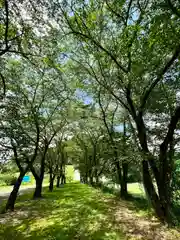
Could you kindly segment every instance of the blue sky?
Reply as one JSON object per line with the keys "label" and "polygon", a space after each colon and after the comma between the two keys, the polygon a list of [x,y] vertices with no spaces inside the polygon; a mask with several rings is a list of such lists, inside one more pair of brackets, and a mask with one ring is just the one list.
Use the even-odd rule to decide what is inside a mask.
{"label": "blue sky", "polygon": [[[84,91],[78,88],[77,87],[75,94],[78,99],[83,101],[84,103],[88,105],[89,104],[93,103],[93,98],[90,96]],[[121,125],[118,125],[114,127],[115,129],[115,131],[119,132],[123,132],[123,124],[119,124]]]}
{"label": "blue sky", "polygon": [[84,103],[88,105],[89,104],[93,102],[93,98],[84,91],[78,88],[77,88],[75,92],[75,96],[80,100],[82,100]]}

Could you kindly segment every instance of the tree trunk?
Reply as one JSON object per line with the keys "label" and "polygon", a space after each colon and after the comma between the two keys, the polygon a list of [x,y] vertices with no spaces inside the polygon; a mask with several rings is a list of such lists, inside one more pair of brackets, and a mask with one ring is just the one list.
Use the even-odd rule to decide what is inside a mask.
{"label": "tree trunk", "polygon": [[60,176],[57,176],[57,182],[56,187],[59,188],[60,186]]}
{"label": "tree trunk", "polygon": [[172,210],[172,201],[171,203],[172,197],[172,190],[170,186],[170,182],[172,177],[172,170],[171,166],[168,166],[168,161],[167,161],[163,163],[163,168],[160,168],[160,180],[158,188],[159,192],[159,197],[163,211],[164,211],[165,220],[169,225],[173,225],[173,220],[174,222],[175,217]]}
{"label": "tree trunk", "polygon": [[[121,189],[120,194],[122,198],[127,198],[128,194],[127,189],[127,183],[128,167],[128,163],[125,161],[123,161],[122,164],[122,174],[121,185]],[[128,155],[127,154],[126,149],[125,151],[126,147],[126,121],[124,118],[123,127],[123,138],[124,156]]]}
{"label": "tree trunk", "polygon": [[14,211],[14,207],[18,192],[24,176],[25,176],[25,172],[22,172],[17,179],[15,184],[14,185],[12,192],[11,192],[7,202],[6,205],[5,209],[6,211],[9,210]]}
{"label": "tree trunk", "polygon": [[88,181],[88,174],[86,173],[84,179],[84,181],[87,185]]}
{"label": "tree trunk", "polygon": [[54,183],[54,178],[52,174],[53,173],[50,173],[49,186],[49,191],[52,192],[53,191]]}
{"label": "tree trunk", "polygon": [[93,185],[93,176],[91,174],[89,180],[90,178],[90,185]]}
{"label": "tree trunk", "polygon": [[33,166],[31,166],[31,170],[36,181],[36,186],[35,191],[33,197],[34,199],[39,198],[43,197],[42,196],[42,186],[44,177],[45,167],[45,154],[44,154],[41,159],[40,174],[40,175],[37,174]]}
{"label": "tree trunk", "polygon": [[118,160],[116,158],[116,164],[117,178],[117,182],[120,186],[121,182],[122,176],[120,164]]}
{"label": "tree trunk", "polygon": [[158,188],[158,189],[162,189],[159,192],[159,197],[157,194],[154,187],[152,179],[149,172],[148,165],[147,161],[143,161],[143,180],[145,189],[147,194],[154,209],[157,216],[162,223],[167,223],[170,225],[174,225],[173,220],[174,220],[174,216],[172,210],[170,202],[167,200],[169,199],[168,192],[166,188],[166,185],[163,181]]}
{"label": "tree trunk", "polygon": [[52,192],[53,190],[54,185],[53,180],[52,178],[49,185],[49,191]]}
{"label": "tree trunk", "polygon": [[82,174],[81,170],[80,172],[80,183],[84,183],[84,174]]}
{"label": "tree trunk", "polygon": [[128,163],[122,163],[122,175],[123,173],[122,177],[121,182],[120,186],[121,184],[121,189],[120,193],[122,198],[127,198],[128,194],[127,189],[127,182],[128,168]]}
{"label": "tree trunk", "polygon": [[[167,161],[164,161],[167,153],[166,148],[162,149],[163,146],[164,148],[164,141],[161,146],[160,151],[160,156],[159,160],[160,166],[158,169],[156,161],[154,158],[150,153],[147,145],[147,141],[146,130],[144,122],[141,113],[136,120],[136,123],[138,131],[138,136],[143,153],[143,154],[148,157],[146,159],[142,161],[143,177],[143,181],[145,190],[148,198],[157,216],[161,222],[171,224],[173,220],[171,208],[168,199],[169,198],[167,192],[167,183],[165,180],[167,176],[168,172],[167,173],[166,165]],[[155,178],[158,190],[158,195],[157,193],[154,186],[153,181],[153,179],[149,171],[149,165]]]}
{"label": "tree trunk", "polygon": [[151,175],[150,175],[148,163],[146,160],[143,160],[142,165],[143,163],[143,181],[146,193],[154,209],[157,216],[160,220],[160,221],[164,223],[165,222],[165,218],[164,209],[162,207],[161,202],[156,192],[155,188],[153,184]]}
{"label": "tree trunk", "polygon": [[43,197],[42,196],[42,188],[43,178],[36,177],[35,181],[36,179],[36,186],[35,191],[33,197],[35,199]]}
{"label": "tree trunk", "polygon": [[62,173],[61,178],[61,184],[66,184],[66,178],[64,173]]}
{"label": "tree trunk", "polygon": [[99,177],[100,176],[96,175],[96,185],[99,185]]}

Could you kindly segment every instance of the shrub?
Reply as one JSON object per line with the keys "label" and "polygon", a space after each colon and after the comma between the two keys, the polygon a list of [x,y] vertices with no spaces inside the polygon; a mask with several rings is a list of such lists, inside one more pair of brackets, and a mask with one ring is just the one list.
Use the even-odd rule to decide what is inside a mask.
{"label": "shrub", "polygon": [[5,177],[4,181],[7,186],[11,186],[15,184],[17,179],[15,176],[9,175],[10,176],[6,176],[6,179]]}
{"label": "shrub", "polygon": [[2,186],[6,185],[5,181],[4,180],[0,178],[0,186]]}

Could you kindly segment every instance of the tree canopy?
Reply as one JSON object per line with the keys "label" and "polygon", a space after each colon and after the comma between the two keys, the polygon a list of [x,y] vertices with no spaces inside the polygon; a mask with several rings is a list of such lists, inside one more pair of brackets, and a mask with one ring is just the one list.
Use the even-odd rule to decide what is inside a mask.
{"label": "tree canopy", "polygon": [[69,1],[17,1],[5,0],[0,2],[1,19],[0,32],[0,76],[1,80],[0,121],[0,130],[1,162],[16,163],[20,174],[5,208],[14,210],[14,205],[20,185],[24,176],[28,171],[32,172],[36,180],[36,189],[33,197],[41,197],[42,183],[45,171],[50,174],[50,190],[53,191],[53,183],[55,178],[60,179],[65,183],[65,165],[69,163],[74,165],[80,172],[82,182],[94,185],[101,185],[103,176],[121,185],[120,195],[124,198],[128,198],[127,184],[130,178],[143,182],[147,197],[161,222],[171,224],[176,223],[176,217],[172,207],[177,200],[178,184],[178,177],[177,173],[179,148],[180,88],[180,2],[173,0],[166,0],[90,1],[73,0]]}

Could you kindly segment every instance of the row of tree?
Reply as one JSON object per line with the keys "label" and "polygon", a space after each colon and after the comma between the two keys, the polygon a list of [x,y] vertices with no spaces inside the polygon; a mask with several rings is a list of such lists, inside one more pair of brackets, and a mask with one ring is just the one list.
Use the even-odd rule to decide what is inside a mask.
{"label": "row of tree", "polygon": [[179,125],[180,113],[179,98],[180,86],[179,81],[180,66],[179,62],[180,50],[180,5],[178,1],[172,0],[156,0],[100,1],[55,1],[17,1],[5,0],[1,2],[2,18],[0,45],[0,76],[2,81],[1,108],[0,122],[1,126],[1,152],[8,155],[7,159],[13,159],[17,164],[20,174],[9,201],[7,208],[13,209],[10,202],[16,196],[23,177],[27,171],[31,170],[36,180],[35,198],[41,196],[42,184],[46,167],[46,157],[48,160],[51,188],[58,168],[59,143],[64,143],[64,138],[68,137],[69,150],[71,162],[80,170],[82,182],[98,183],[103,175],[113,179],[121,185],[121,197],[127,197],[128,168],[136,168],[139,173],[139,179],[142,179],[146,191],[147,197],[161,222],[174,223],[175,217],[173,210],[175,184],[177,180],[175,173],[176,157],[179,151]]}

